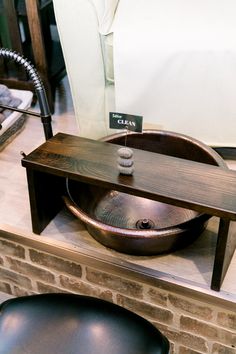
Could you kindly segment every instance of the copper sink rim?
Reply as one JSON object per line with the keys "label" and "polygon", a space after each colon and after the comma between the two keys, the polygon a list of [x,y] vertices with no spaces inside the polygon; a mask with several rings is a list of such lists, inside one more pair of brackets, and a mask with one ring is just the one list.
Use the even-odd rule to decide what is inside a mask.
{"label": "copper sink rim", "polygon": [[[193,143],[204,151],[209,154],[210,153],[211,155],[215,160],[217,164],[215,166],[228,169],[228,167],[225,161],[224,160],[213,148],[197,139],[189,136],[185,134],[179,133],[173,131],[157,129],[143,129],[142,133],[149,134],[161,134],[176,137],[180,137],[184,140]],[[115,138],[124,137],[128,134],[126,132],[122,131],[123,132],[116,133],[106,136],[105,136],[98,140],[105,142],[111,142],[109,141]],[[128,135],[129,137],[129,135],[138,134],[129,130]]]}

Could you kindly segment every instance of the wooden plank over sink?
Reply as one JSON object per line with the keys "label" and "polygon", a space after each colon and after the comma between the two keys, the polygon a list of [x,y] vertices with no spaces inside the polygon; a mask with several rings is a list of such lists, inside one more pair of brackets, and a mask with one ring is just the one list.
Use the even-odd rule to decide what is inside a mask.
{"label": "wooden plank over sink", "polygon": [[135,170],[133,176],[120,175],[117,166],[117,152],[119,145],[59,133],[22,159],[22,165],[26,167],[31,210],[33,232],[39,234],[57,214],[63,205],[62,196],[65,191],[65,178],[71,179],[108,188],[178,206],[191,209],[214,216],[220,217],[220,221],[211,284],[213,290],[219,291],[233,255],[236,245],[236,240],[231,221],[236,221],[236,172],[219,167],[155,153],[134,149]]}
{"label": "wooden plank over sink", "polygon": [[117,151],[119,145],[59,133],[24,158],[21,162],[23,166],[35,170],[63,177],[67,177],[84,182],[101,186],[182,207],[191,209],[220,217],[236,220],[236,172],[205,164],[136,149],[134,149],[134,162],[135,170],[133,176],[120,175],[117,166]]}

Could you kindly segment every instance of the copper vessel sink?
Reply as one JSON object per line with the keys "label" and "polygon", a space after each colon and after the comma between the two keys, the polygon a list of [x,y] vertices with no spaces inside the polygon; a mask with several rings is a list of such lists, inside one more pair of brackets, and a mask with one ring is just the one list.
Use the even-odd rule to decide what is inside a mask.
{"label": "copper vessel sink", "polygon": [[[119,192],[70,180],[67,180],[67,191],[69,197],[65,197],[65,203],[71,212],[84,222],[89,233],[99,242],[108,247],[124,253],[140,255],[151,255],[170,252],[186,246],[195,240],[205,228],[210,216],[190,210]],[[150,130],[142,132],[144,134],[128,133],[127,146],[144,150],[172,156],[227,168],[225,162],[214,150],[202,143],[190,137],[184,135],[166,131]],[[126,138],[124,132],[106,137],[102,140],[107,142],[124,145]]]}

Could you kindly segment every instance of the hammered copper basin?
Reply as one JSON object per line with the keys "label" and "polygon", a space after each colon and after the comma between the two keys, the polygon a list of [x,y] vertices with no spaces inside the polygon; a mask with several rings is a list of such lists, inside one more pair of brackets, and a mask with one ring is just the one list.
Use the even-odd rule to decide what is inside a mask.
{"label": "hammered copper basin", "polygon": [[[140,255],[150,255],[173,251],[180,248],[184,247],[194,241],[201,233],[205,229],[209,216],[190,210],[123,193],[116,191],[73,181],[67,179],[67,188],[69,197],[65,198],[67,207],[85,224],[89,233],[98,241],[104,245],[111,248],[124,253]],[[149,151],[209,164],[217,165],[223,168],[227,168],[225,162],[214,150],[202,143],[194,139],[187,136],[171,132],[163,131],[152,131],[148,130],[142,134],[130,133],[127,139],[127,146]],[[112,135],[101,140],[121,145],[125,145],[126,133]]]}

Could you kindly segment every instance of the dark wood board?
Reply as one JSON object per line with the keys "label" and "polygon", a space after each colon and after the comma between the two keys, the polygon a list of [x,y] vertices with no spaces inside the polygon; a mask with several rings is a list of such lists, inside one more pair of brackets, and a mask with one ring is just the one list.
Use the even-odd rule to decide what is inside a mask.
{"label": "dark wood board", "polygon": [[117,152],[119,145],[59,133],[22,159],[22,165],[26,167],[27,173],[33,231],[39,235],[62,207],[62,197],[65,192],[65,179],[67,178],[104,187],[182,207],[191,209],[214,216],[220,217],[220,223],[217,241],[211,284],[213,290],[219,291],[233,256],[236,244],[235,232],[236,208],[236,172],[218,167],[155,153],[134,149],[135,170],[133,176],[120,175],[117,166]]}
{"label": "dark wood board", "polygon": [[67,177],[85,182],[152,199],[216,216],[236,220],[236,172],[205,164],[145,151],[134,149],[135,171],[133,176],[124,176],[119,174],[117,166],[117,155],[118,145],[58,133],[22,160],[22,165],[29,168],[63,177]]}

